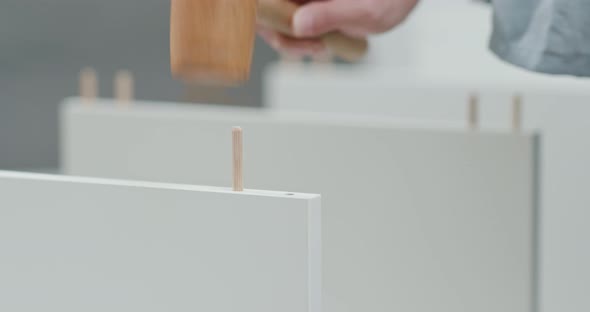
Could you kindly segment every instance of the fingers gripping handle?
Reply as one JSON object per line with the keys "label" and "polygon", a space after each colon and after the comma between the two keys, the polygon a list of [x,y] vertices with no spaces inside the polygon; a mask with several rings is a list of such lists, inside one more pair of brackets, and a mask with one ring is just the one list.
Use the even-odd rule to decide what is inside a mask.
{"label": "fingers gripping handle", "polygon": [[[258,18],[260,23],[275,29],[287,35],[293,35],[293,30],[292,23],[293,17],[299,6],[296,4],[287,0],[259,0]],[[326,46],[334,55],[347,61],[354,62],[359,60],[364,57],[368,49],[368,44],[367,40],[348,36],[340,32],[333,32],[322,36],[321,39]]]}
{"label": "fingers gripping handle", "polygon": [[[299,6],[287,0],[171,0],[170,45],[171,71],[174,77],[191,83],[195,82],[211,84],[238,85],[248,80],[252,61],[257,14],[260,18],[260,22],[271,26],[286,34],[292,34],[292,19]],[[367,44],[366,40],[351,38],[336,32],[321,37],[325,44],[335,55],[349,61],[357,61],[366,53]]]}

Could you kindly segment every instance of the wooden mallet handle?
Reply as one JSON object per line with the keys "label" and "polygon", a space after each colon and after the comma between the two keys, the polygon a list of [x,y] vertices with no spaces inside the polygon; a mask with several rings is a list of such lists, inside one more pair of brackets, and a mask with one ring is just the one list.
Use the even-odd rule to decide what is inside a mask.
{"label": "wooden mallet handle", "polygon": [[[258,21],[262,24],[275,29],[284,34],[293,36],[293,29],[292,25],[293,17],[299,6],[299,5],[288,0],[259,0]],[[345,60],[351,62],[357,61],[364,57],[368,49],[368,43],[366,39],[354,38],[346,35],[340,32],[332,32],[321,37],[323,42],[332,54]]]}
{"label": "wooden mallet handle", "polygon": [[[170,42],[171,68],[173,76],[188,82],[195,82],[222,85],[235,85],[248,81],[253,54],[257,14],[261,23],[265,23],[288,35],[292,33],[292,19],[299,5],[286,0],[171,0],[171,19]],[[367,51],[367,40],[348,37],[335,31],[322,37],[325,44],[334,55],[348,61],[358,61]]]}

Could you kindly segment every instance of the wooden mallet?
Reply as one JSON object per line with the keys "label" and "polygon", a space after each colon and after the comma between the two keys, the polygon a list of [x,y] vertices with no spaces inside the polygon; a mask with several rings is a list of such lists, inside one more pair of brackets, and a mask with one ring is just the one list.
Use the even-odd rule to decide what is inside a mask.
{"label": "wooden mallet", "polygon": [[[236,85],[248,81],[253,54],[257,16],[260,23],[274,28],[287,35],[292,35],[292,19],[299,5],[289,0],[171,0],[171,32],[170,36],[171,68],[173,76],[186,82],[195,82],[203,84]],[[366,54],[368,44],[365,39],[352,38],[335,31],[320,38],[333,55],[354,63]]]}

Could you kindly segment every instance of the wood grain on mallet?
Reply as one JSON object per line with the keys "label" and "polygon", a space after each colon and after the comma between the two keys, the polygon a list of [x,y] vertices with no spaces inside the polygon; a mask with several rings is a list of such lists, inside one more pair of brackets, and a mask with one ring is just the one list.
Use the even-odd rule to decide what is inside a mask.
{"label": "wood grain on mallet", "polygon": [[79,89],[80,97],[84,99],[86,103],[90,103],[96,99],[98,95],[98,80],[96,71],[92,67],[88,67],[81,70],[79,77]]}
{"label": "wood grain on mallet", "polygon": [[477,94],[471,94],[469,98],[468,111],[468,118],[469,128],[473,131],[477,130],[479,121],[479,98]]}
{"label": "wood grain on mallet", "polygon": [[121,70],[116,73],[114,81],[114,86],[115,99],[120,103],[125,104],[129,104],[133,101],[134,97],[134,80],[133,76],[131,72],[127,70]]}
{"label": "wood grain on mallet", "polygon": [[237,192],[241,192],[244,190],[243,181],[243,130],[239,127],[234,127],[232,130],[233,169],[233,190]]}
{"label": "wood grain on mallet", "polygon": [[235,85],[244,82],[249,78],[254,46],[257,8],[257,0],[171,0],[170,57],[172,75],[187,82],[197,82],[203,84]]}

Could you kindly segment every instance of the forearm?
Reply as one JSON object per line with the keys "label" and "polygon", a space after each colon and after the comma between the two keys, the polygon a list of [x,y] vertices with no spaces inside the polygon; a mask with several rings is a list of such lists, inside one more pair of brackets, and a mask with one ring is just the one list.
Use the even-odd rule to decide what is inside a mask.
{"label": "forearm", "polygon": [[493,52],[506,61],[531,70],[554,74],[564,74],[580,76],[590,76],[590,3],[586,0],[542,0],[523,2],[508,0],[494,0],[492,4],[494,8],[494,29],[490,45]]}

